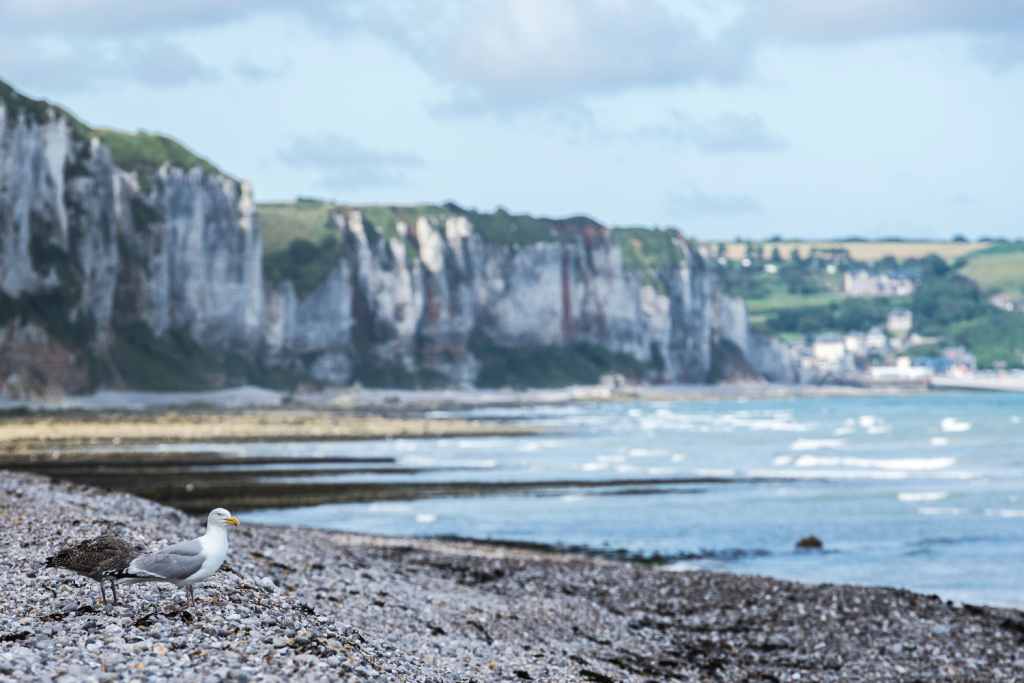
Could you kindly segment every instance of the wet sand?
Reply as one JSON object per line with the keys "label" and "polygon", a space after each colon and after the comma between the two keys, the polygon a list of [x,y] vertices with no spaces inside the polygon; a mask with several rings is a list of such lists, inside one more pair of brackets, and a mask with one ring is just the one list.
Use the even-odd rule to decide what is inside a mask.
{"label": "wet sand", "polygon": [[356,440],[394,438],[421,438],[533,434],[539,431],[511,423],[443,418],[428,418],[412,415],[330,410],[295,409],[229,411],[197,410],[192,411],[102,412],[55,412],[0,415],[0,455],[51,454],[54,450],[165,444]]}

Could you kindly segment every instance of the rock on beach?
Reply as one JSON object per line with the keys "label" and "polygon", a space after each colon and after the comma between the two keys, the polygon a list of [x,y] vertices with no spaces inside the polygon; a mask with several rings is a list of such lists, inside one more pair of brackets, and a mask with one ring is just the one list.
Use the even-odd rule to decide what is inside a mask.
{"label": "rock on beach", "polygon": [[1016,610],[959,605],[897,589],[805,584],[721,573],[684,572],[470,542],[377,537],[333,532],[250,526],[232,530],[228,565],[196,588],[200,614],[185,612],[184,590],[158,584],[124,587],[122,607],[102,608],[97,583],[69,572],[43,569],[43,560],[57,548],[109,531],[156,548],[202,533],[202,521],[144,499],[31,475],[0,473],[0,681],[203,681],[587,681],[992,681],[1024,679],[1024,614]]}

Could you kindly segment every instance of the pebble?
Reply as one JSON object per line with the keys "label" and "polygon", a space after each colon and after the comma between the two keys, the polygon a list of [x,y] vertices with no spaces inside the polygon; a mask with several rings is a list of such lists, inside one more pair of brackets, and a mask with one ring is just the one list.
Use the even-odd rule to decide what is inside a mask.
{"label": "pebble", "polygon": [[902,681],[1020,680],[1024,675],[1024,614],[1016,610],[956,604],[897,589],[807,584],[723,573],[669,571],[652,567],[449,540],[393,538],[311,530],[293,536],[289,529],[247,525],[231,530],[228,564],[196,588],[200,614],[185,611],[184,590],[156,583],[122,587],[122,606],[103,608],[96,583],[65,571],[42,569],[43,560],[58,548],[108,531],[155,548],[202,533],[201,521],[148,500],[25,474],[0,473],[0,681],[255,683],[261,681],[408,681],[419,683],[486,681]]}

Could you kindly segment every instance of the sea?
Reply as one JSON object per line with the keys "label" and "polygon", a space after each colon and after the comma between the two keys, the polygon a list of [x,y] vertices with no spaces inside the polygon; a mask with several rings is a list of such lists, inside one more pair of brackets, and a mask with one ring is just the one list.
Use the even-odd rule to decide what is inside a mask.
{"label": "sea", "polygon": [[[239,515],[242,521],[401,536],[439,536],[546,545],[586,554],[658,563],[674,571],[710,570],[754,574],[801,581],[900,587],[960,602],[1024,608],[1024,394],[977,392],[894,396],[715,400],[700,402],[603,402],[439,412],[434,416],[515,421],[542,429],[533,436],[238,445],[241,455],[340,456],[394,458],[396,473],[345,473],[344,469],[321,476],[317,482],[473,482],[487,485],[478,495],[250,511]],[[813,534],[822,548],[797,548],[797,541]]]}

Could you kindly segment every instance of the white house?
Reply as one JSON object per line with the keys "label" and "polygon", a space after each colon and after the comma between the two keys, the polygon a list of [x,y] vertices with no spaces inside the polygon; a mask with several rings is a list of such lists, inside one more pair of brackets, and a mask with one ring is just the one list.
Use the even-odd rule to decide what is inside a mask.
{"label": "white house", "polygon": [[866,335],[865,341],[868,349],[878,349],[883,351],[887,349],[889,341],[885,332],[880,327],[876,326],[871,328],[870,328]]}
{"label": "white house", "polygon": [[913,315],[911,311],[901,307],[897,307],[890,311],[887,318],[886,329],[891,332],[898,334],[906,334],[913,328]]}
{"label": "white house", "polygon": [[851,296],[886,297],[898,297],[911,295],[915,289],[915,281],[911,276],[903,273],[876,273],[863,269],[844,272],[844,293]]}
{"label": "white house", "polygon": [[813,357],[816,362],[829,363],[836,363],[840,361],[844,358],[846,351],[843,338],[836,335],[826,334],[816,338],[813,344]]}

